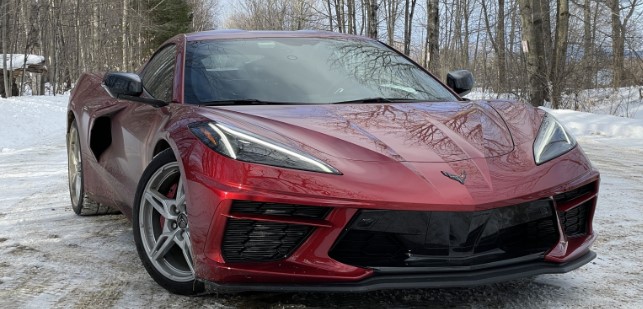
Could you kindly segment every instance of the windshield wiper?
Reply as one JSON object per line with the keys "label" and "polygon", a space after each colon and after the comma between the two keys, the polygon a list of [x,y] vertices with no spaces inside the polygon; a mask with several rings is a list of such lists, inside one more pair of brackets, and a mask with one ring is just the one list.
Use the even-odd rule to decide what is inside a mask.
{"label": "windshield wiper", "polygon": [[219,100],[204,102],[199,103],[198,105],[203,106],[215,106],[236,105],[260,105],[283,104],[295,104],[297,103],[283,102],[264,101],[256,99],[231,99],[229,100]]}
{"label": "windshield wiper", "polygon": [[408,98],[391,98],[377,97],[374,97],[370,98],[366,98],[353,100],[334,102],[330,104],[340,104],[361,103],[382,103],[403,102],[416,102],[419,100]]}

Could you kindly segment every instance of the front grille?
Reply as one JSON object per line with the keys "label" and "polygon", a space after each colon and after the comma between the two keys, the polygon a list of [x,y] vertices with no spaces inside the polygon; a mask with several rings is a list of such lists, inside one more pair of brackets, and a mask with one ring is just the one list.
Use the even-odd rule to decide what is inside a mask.
{"label": "front grille", "polygon": [[241,213],[266,215],[287,216],[303,218],[308,218],[321,219],[325,218],[331,208],[327,207],[323,207],[302,205],[285,204],[249,201],[233,201],[231,208],[231,213]]}
{"label": "front grille", "polygon": [[582,204],[567,211],[559,213],[560,222],[564,232],[568,237],[572,237],[583,236],[587,234],[587,229],[589,213],[592,205],[592,201],[589,201]]}
{"label": "front grille", "polygon": [[535,256],[544,256],[545,252],[557,243],[559,236],[555,214],[550,198],[507,207],[474,212],[435,212],[372,210],[361,210],[353,219],[329,253],[330,257],[347,264],[368,267],[449,267],[482,265],[493,262]]}
{"label": "front grille", "polygon": [[226,225],[222,248],[223,257],[228,262],[261,262],[272,261],[282,259],[290,255],[307,237],[312,232],[313,228],[309,226],[248,220],[229,219]]}

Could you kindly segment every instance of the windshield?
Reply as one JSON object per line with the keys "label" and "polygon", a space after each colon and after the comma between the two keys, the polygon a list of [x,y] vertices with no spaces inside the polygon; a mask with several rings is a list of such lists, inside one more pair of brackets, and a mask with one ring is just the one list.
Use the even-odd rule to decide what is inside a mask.
{"label": "windshield", "polygon": [[311,104],[325,104],[346,102],[357,103],[362,99],[365,103],[380,100],[387,102],[406,101],[453,101],[458,99],[436,80],[420,68],[383,44],[372,40],[316,38],[261,38],[256,39],[218,40],[188,42],[185,69],[185,102],[193,104],[212,104],[236,102],[249,102]]}

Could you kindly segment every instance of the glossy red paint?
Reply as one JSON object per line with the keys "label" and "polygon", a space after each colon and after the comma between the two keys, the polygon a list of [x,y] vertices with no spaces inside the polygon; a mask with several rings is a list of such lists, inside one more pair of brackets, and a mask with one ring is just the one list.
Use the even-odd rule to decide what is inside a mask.
{"label": "glossy red paint", "polygon": [[[328,253],[342,231],[359,209],[446,211],[473,211],[497,208],[550,197],[593,182],[595,190],[581,198],[556,206],[560,213],[588,201],[592,203],[589,230],[586,236],[569,238],[562,233],[559,242],[545,256],[546,262],[565,263],[587,253],[596,236],[592,229],[591,222],[597,198],[599,175],[578,146],[560,157],[538,166],[534,163],[533,142],[545,112],[523,104],[503,101],[374,104],[201,107],[183,104],[184,55],[186,41],[258,37],[346,37],[335,33],[303,32],[249,32],[229,31],[179,35],[165,44],[175,44],[177,48],[172,104],[161,108],[113,98],[101,86],[102,74],[83,74],[70,98],[68,119],[78,121],[85,174],[85,189],[93,200],[118,207],[130,218],[136,187],[143,172],[161,145],[168,144],[176,155],[185,181],[196,273],[199,279],[220,283],[298,283],[355,282],[373,276],[373,270],[344,264],[329,257]],[[229,211],[232,200],[245,200],[333,207],[331,213],[323,220],[310,220],[253,215],[243,215],[248,219],[302,224],[317,227],[312,235],[292,254],[284,260],[259,263],[226,263],[221,252],[222,237],[227,220],[236,216]],[[240,127],[307,152],[337,168],[343,175],[324,174],[242,162],[222,156],[201,143],[188,129],[188,123],[214,121]],[[109,120],[111,143],[99,156],[92,149],[92,130],[96,129],[97,118]],[[458,174],[466,170],[467,180],[464,185],[443,176],[440,171]]]}
{"label": "glossy red paint", "polygon": [[[196,192],[197,200],[193,204],[208,202],[218,206],[207,214],[194,219],[204,218],[203,227],[212,222],[209,235],[199,235],[197,249],[203,246],[202,265],[198,271],[199,276],[218,282],[242,282],[250,279],[265,282],[293,283],[302,280],[294,273],[306,273],[309,282],[322,282],[329,273],[337,280],[358,280],[371,273],[370,270],[353,267],[339,267],[338,263],[328,257],[328,251],[354,212],[359,208],[438,211],[473,211],[512,205],[551,196],[598,180],[598,175],[578,148],[557,160],[538,167],[534,164],[531,143],[516,146],[514,153],[494,158],[439,163],[402,163],[389,158],[390,162],[353,161],[348,164],[334,164],[344,175],[340,176],[289,170],[238,162],[217,154],[200,144],[189,134],[184,134],[185,140],[177,138],[177,145],[194,145],[183,156],[183,164],[190,167],[187,175],[190,192]],[[288,260],[272,263],[226,265],[219,249],[231,200],[250,200],[323,206],[330,206],[336,209],[324,223],[331,227],[320,227]],[[591,233],[585,237],[569,239],[562,235],[559,243],[545,258],[550,261],[562,263],[586,253],[596,237]],[[459,171],[465,169],[472,181],[463,186],[439,174],[441,170]],[[304,266],[316,265],[317,272]],[[566,210],[564,205],[557,205],[560,211]],[[588,199],[597,199],[595,191]],[[266,220],[255,215],[254,220]],[[513,162],[522,162],[517,167]],[[582,201],[571,201],[577,205]]]}

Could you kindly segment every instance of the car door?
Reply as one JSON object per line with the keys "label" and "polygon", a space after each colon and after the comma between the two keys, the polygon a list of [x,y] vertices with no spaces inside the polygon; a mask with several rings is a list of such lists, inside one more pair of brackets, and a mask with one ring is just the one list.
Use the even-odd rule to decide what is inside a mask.
{"label": "car door", "polygon": [[[112,137],[112,147],[109,154],[110,160],[104,162],[106,168],[122,186],[115,202],[125,205],[131,206],[140,177],[152,158],[155,144],[160,138],[162,130],[170,115],[168,107],[157,108],[147,104],[130,101],[119,100],[121,104],[126,104],[125,109],[113,118]],[[143,95],[168,102],[172,102],[176,62],[176,45],[170,44],[158,50],[140,73],[144,91]]]}

